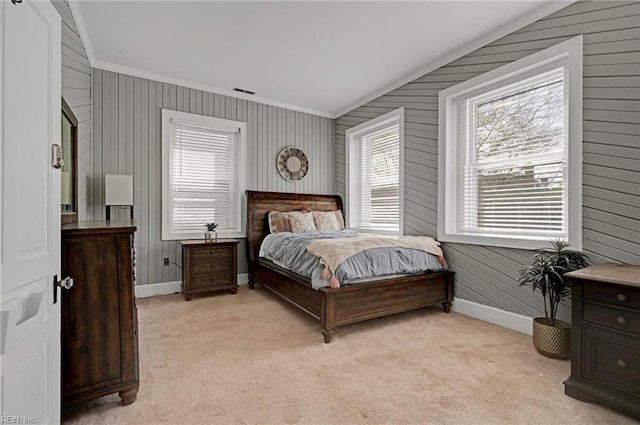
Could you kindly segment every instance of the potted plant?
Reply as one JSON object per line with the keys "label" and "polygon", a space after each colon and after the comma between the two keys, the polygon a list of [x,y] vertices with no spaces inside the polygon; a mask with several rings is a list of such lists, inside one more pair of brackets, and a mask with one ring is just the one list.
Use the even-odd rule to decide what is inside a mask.
{"label": "potted plant", "polygon": [[[217,243],[217,233],[215,229],[218,227],[218,224],[214,222],[210,223],[205,223],[206,228],[205,237],[205,242],[213,242],[215,236],[215,240]],[[213,232],[214,236],[213,238],[211,234]]]}
{"label": "potted plant", "polygon": [[569,272],[583,268],[588,265],[588,257],[583,253],[567,249],[569,245],[564,241],[559,239],[551,241],[551,249],[539,249],[532,258],[532,263],[520,270],[518,280],[519,286],[531,287],[534,293],[539,290],[543,298],[545,317],[533,318],[533,343],[538,352],[549,357],[564,359],[570,356],[571,325],[556,318],[558,307],[562,300],[569,296],[571,292],[571,281],[563,275]]}

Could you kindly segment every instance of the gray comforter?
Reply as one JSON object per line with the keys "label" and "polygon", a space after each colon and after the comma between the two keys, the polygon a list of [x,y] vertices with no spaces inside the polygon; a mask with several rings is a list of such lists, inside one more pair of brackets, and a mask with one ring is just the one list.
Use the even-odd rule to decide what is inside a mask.
{"label": "gray comforter", "polygon": [[[403,248],[377,248],[361,252],[342,262],[336,271],[336,276],[341,285],[357,283],[362,280],[384,275],[410,274],[421,273],[427,271],[440,271],[444,269],[434,255],[418,250]],[[322,279],[321,275],[323,268],[319,258],[309,253],[306,249],[307,245],[315,239],[323,239],[352,237],[358,234],[352,231],[319,231],[303,233],[293,233],[285,232],[270,234],[265,238],[260,248],[259,256],[267,259],[279,266],[311,279],[312,286],[317,289],[328,286],[328,279]]]}

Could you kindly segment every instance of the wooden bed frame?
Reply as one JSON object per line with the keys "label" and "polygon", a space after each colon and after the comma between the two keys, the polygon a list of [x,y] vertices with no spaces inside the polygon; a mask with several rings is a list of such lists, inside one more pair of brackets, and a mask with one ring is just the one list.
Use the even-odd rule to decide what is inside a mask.
{"label": "wooden bed frame", "polygon": [[310,280],[258,257],[259,248],[263,240],[268,233],[267,214],[271,211],[289,211],[309,209],[323,211],[343,209],[340,196],[251,191],[247,191],[247,218],[246,222],[247,248],[247,255],[249,266],[249,286],[252,290],[257,283],[320,320],[325,343],[331,342],[336,327],[392,314],[416,309],[440,303],[446,313],[450,312],[453,291],[454,273],[449,271],[433,272],[383,279],[335,288],[322,288],[318,290],[312,288]]}

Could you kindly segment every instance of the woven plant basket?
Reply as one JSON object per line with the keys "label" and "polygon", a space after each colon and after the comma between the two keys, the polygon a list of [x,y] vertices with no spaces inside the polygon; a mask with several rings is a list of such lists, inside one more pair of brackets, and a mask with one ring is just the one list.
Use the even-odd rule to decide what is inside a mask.
{"label": "woven plant basket", "polygon": [[552,358],[561,359],[566,359],[570,357],[571,349],[571,324],[557,319],[554,321],[547,318],[533,318],[533,344],[539,353]]}

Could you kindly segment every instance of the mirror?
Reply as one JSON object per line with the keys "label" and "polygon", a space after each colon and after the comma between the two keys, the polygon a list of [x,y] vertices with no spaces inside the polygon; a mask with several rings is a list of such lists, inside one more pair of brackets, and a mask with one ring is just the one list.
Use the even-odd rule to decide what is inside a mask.
{"label": "mirror", "polygon": [[61,224],[77,222],[77,153],[78,121],[66,101],[62,97],[61,139],[64,165],[61,169]]}

